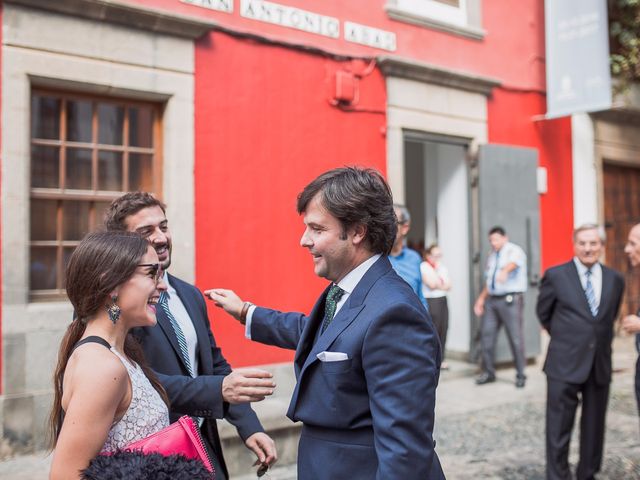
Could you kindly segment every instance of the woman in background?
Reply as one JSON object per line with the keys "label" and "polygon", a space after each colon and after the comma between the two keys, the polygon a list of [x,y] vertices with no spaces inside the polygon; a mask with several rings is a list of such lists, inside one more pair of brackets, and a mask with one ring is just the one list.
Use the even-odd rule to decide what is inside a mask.
{"label": "woman in background", "polygon": [[422,280],[422,292],[428,304],[430,313],[437,331],[442,347],[442,360],[441,368],[447,370],[449,365],[444,361],[445,355],[445,349],[448,326],[448,314],[447,292],[450,290],[451,286],[447,268],[441,263],[442,253],[438,245],[434,243],[427,248],[425,252],[424,259],[420,267]]}
{"label": "woman in background", "polygon": [[114,452],[167,426],[169,422],[166,394],[152,372],[145,366],[141,351],[128,332],[132,327],[153,326],[156,322],[156,306],[161,290],[166,290],[156,252],[144,238],[137,234],[125,232],[101,232],[87,235],[72,253],[66,272],[66,290],[76,315],[63,338],[54,377],[54,401],[50,422],[50,433],[54,450],[50,479],[79,479],[81,472],[98,453]]}

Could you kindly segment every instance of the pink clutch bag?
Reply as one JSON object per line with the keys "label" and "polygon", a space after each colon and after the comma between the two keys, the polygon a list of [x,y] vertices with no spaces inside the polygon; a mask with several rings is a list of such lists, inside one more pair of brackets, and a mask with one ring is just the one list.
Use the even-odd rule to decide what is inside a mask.
{"label": "pink clutch bag", "polygon": [[209,471],[215,474],[213,466],[203,442],[199,429],[192,418],[186,415],[181,417],[178,421],[171,424],[167,427],[145,438],[130,444],[126,446],[123,450],[132,451],[140,451],[143,453],[159,453],[166,456],[175,454],[179,454],[191,459],[199,459]]}

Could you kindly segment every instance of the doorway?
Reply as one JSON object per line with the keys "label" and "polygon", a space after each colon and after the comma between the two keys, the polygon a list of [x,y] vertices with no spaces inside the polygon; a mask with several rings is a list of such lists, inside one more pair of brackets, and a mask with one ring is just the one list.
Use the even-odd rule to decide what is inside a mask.
{"label": "doorway", "polygon": [[636,313],[640,307],[640,274],[631,267],[625,254],[624,249],[629,231],[633,225],[640,222],[640,168],[616,165],[605,161],[603,165],[604,205],[604,222],[607,239],[605,246],[605,254],[606,264],[612,268],[621,272],[625,277],[626,286],[624,299],[620,311],[621,317]]}
{"label": "doorway", "polygon": [[454,137],[437,136],[419,132],[404,132],[404,184],[406,205],[411,214],[411,229],[408,236],[408,245],[421,253],[425,247],[433,243],[438,243],[443,253],[443,263],[449,270],[452,286],[448,296],[449,312],[449,331],[445,348],[449,354],[467,359],[470,341],[470,247],[469,232],[470,228],[467,155],[468,141]]}

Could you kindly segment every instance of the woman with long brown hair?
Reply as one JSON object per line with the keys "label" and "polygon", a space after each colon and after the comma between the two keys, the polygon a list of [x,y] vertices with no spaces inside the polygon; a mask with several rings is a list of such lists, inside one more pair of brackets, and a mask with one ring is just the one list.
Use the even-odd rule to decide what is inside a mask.
{"label": "woman with long brown hair", "polygon": [[50,431],[54,453],[49,479],[80,478],[80,473],[97,454],[116,451],[167,426],[169,422],[166,394],[152,372],[145,366],[141,352],[134,339],[127,334],[131,328],[156,325],[156,305],[161,291],[166,289],[156,252],[146,240],[138,234],[125,232],[100,232],[87,235],[80,243],[71,256],[66,272],[66,290],[76,314],[62,341],[54,381],[55,396],[50,422]]}

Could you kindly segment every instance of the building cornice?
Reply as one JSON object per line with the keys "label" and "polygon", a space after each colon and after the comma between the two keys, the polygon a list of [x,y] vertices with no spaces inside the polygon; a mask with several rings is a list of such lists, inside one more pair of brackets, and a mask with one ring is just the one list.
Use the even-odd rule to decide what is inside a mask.
{"label": "building cornice", "polygon": [[470,26],[459,26],[418,15],[412,14],[396,7],[392,5],[385,5],[385,10],[390,18],[397,21],[417,25],[423,27],[441,31],[452,34],[475,40],[483,40],[486,34],[483,29]]}
{"label": "building cornice", "polygon": [[494,88],[500,86],[501,82],[496,79],[458,71],[410,59],[394,56],[377,56],[377,62],[381,70],[385,76],[404,78],[437,85],[460,89],[489,96]]}
{"label": "building cornice", "polygon": [[5,3],[17,5],[111,23],[184,38],[197,39],[217,26],[211,21],[195,17],[172,13],[149,7],[127,3],[115,0],[5,0]]}

